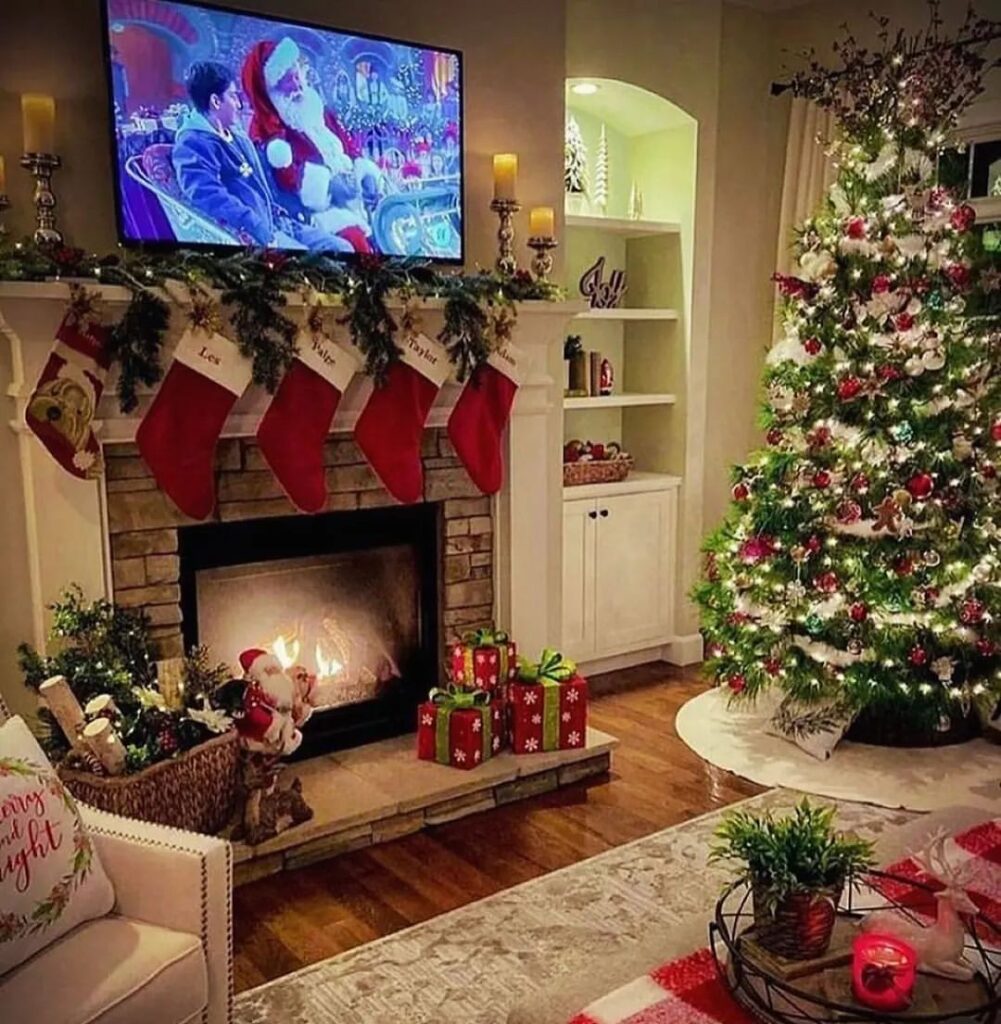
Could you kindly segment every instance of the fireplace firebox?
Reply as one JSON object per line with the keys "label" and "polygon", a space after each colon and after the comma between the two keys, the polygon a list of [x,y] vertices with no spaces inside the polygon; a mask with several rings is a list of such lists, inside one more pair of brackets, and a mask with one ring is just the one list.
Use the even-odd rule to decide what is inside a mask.
{"label": "fireplace firebox", "polygon": [[177,531],[184,644],[204,643],[239,675],[239,654],[250,647],[269,650],[286,668],[298,663],[317,676],[317,708],[307,725],[297,757],[308,757],[404,733],[414,728],[416,706],[437,678],[441,655],[439,631],[439,567],[441,563],[441,505],[429,502],[421,505],[227,522],[181,528]]}

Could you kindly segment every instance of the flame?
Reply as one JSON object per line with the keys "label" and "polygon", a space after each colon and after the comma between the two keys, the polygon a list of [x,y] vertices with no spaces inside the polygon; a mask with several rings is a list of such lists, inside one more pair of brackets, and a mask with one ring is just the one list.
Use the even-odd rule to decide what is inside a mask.
{"label": "flame", "polygon": [[315,659],[317,667],[317,675],[321,678],[330,678],[338,674],[343,671],[344,666],[336,657],[332,656],[329,659],[325,656],[320,642],[318,641],[315,647]]}
{"label": "flame", "polygon": [[300,650],[299,640],[293,636],[287,642],[285,636],[279,634],[272,644],[272,649],[283,670],[288,670],[297,662]]}

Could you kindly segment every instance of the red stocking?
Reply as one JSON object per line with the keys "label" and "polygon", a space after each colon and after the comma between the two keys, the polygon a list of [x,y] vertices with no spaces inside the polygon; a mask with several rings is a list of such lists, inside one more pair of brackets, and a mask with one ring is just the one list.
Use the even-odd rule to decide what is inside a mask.
{"label": "red stocking", "polygon": [[448,421],[448,434],[459,457],[476,486],[485,494],[491,495],[500,490],[503,477],[503,462],[501,452],[501,441],[524,367],[524,354],[508,342],[474,372],[461,393]]}
{"label": "red stocking", "polygon": [[106,373],[110,361],[107,350],[108,330],[102,325],[70,310],[63,319],[56,333],[56,340],[27,406],[25,417],[27,425],[64,469],[78,478],[87,479],[99,476],[102,471],[101,450],[91,426],[103,390]]}
{"label": "red stocking", "polygon": [[198,329],[186,330],[179,342],[170,368],[136,434],[136,441],[142,456],[160,487],[187,516],[205,520],[212,512],[216,503],[214,467],[215,448],[227,416],[238,398],[250,383],[252,368],[233,343],[220,334]]}
{"label": "red stocking", "polygon": [[432,404],[450,370],[447,353],[443,346],[422,334],[402,341],[402,356],[390,366],[385,384],[375,388],[356,424],[354,436],[361,450],[390,493],[401,502],[414,503],[423,497],[423,473],[420,448],[422,431]]}
{"label": "red stocking", "polygon": [[320,332],[302,331],[298,339],[298,356],[286,373],[258,428],[257,437],[264,457],[289,497],[301,511],[316,512],[323,508],[326,498],[323,448],[337,407],[347,385],[359,367],[354,354]]}

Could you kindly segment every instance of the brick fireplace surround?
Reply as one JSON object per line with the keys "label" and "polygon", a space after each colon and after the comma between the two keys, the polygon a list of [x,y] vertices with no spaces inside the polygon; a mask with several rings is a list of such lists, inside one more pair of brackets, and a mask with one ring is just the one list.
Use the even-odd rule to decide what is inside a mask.
{"label": "brick fireplace surround", "polygon": [[[146,611],[160,658],[182,655],[178,527],[197,523],[183,515],[161,491],[131,442],[105,446],[108,532],[110,536],[111,570],[115,601],[121,605]],[[464,630],[491,623],[493,615],[494,526],[491,500],[481,495],[458,460],[444,429],[425,431],[422,447],[425,481],[424,502],[442,502],[444,525],[441,600],[442,641],[447,644]],[[220,441],[216,459],[218,507],[211,521],[224,522],[297,514],[251,439],[234,438]],[[350,439],[332,438],[324,445],[328,498],[324,511],[365,509],[396,504]]]}

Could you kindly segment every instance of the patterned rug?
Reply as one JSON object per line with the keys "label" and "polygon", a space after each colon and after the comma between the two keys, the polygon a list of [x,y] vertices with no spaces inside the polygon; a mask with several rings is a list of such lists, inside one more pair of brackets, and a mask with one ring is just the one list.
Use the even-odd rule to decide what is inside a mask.
{"label": "patterned rug", "polygon": [[[639,939],[653,926],[670,926],[696,913],[708,915],[724,881],[723,869],[706,867],[708,841],[723,812],[713,812],[495,895],[244,993],[236,1000],[236,1024],[449,1024],[505,1024],[510,1008],[621,944]],[[873,838],[914,818],[908,812],[846,802],[838,806],[840,827]],[[746,808],[789,808],[802,797],[789,791],[775,790],[743,802]]]}

